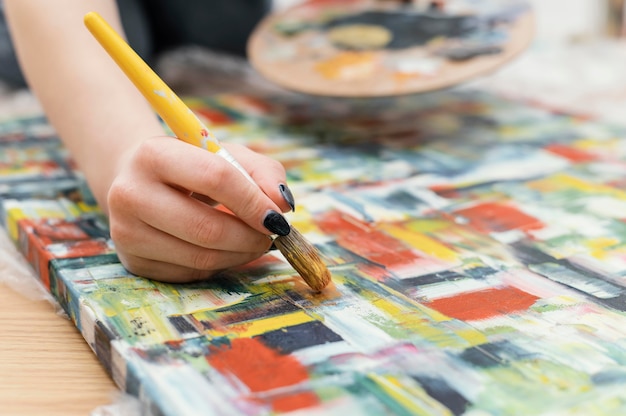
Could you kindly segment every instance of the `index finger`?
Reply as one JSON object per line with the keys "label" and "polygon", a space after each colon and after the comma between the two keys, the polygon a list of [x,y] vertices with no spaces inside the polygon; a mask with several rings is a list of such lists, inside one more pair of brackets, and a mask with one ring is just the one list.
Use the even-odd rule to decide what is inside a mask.
{"label": "index finger", "polygon": [[[225,159],[215,154],[174,139],[166,138],[155,138],[142,152],[142,157],[149,158],[153,173],[161,182],[182,187],[191,192],[204,195],[224,205],[248,225],[265,234],[277,234],[277,229],[267,229],[265,219],[272,213],[271,217],[274,221],[281,209],[258,185],[250,181],[235,167]],[[285,234],[289,232],[287,221],[278,217],[278,222],[285,221],[281,228],[287,227]]]}

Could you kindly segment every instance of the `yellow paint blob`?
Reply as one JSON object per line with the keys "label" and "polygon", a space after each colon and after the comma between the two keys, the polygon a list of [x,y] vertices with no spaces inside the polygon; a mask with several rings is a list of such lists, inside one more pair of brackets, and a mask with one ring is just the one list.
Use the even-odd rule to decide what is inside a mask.
{"label": "yellow paint blob", "polygon": [[527,184],[528,187],[542,192],[551,192],[569,190],[573,190],[584,193],[593,194],[602,194],[609,195],[622,200],[626,200],[626,192],[606,185],[588,182],[579,178],[561,173],[559,173],[554,175],[531,182]]}
{"label": "yellow paint blob", "polygon": [[392,236],[406,242],[416,249],[430,256],[432,256],[443,261],[452,262],[456,261],[458,257],[457,253],[434,239],[426,235],[409,230],[396,226],[387,224],[381,227],[383,230]]}
{"label": "yellow paint blob", "polygon": [[619,241],[615,238],[600,237],[600,238],[593,239],[586,241],[586,245],[588,246],[591,251],[590,254],[594,257],[601,260],[606,258],[608,254],[608,250],[619,245]]}
{"label": "yellow paint blob", "polygon": [[336,27],[328,31],[328,38],[337,47],[355,50],[370,50],[382,48],[389,44],[393,37],[392,33],[387,28],[378,25],[364,24],[352,24],[350,25],[344,25]]}

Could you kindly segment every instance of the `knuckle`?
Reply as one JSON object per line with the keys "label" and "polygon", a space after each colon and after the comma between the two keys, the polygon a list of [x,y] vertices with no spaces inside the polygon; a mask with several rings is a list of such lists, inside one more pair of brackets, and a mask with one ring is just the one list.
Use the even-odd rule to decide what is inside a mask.
{"label": "knuckle", "polygon": [[212,217],[208,215],[198,217],[189,223],[190,228],[188,231],[189,235],[193,237],[201,246],[206,247],[212,246],[217,241],[222,241],[225,236],[225,228],[222,223],[218,222]]}
{"label": "knuckle", "polygon": [[127,209],[135,205],[135,201],[138,194],[133,181],[114,181],[109,189],[107,197],[108,205],[113,209],[119,208],[120,209]]}
{"label": "knuckle", "polygon": [[167,159],[169,146],[171,143],[166,144],[163,142],[163,138],[148,138],[140,143],[133,155],[133,164],[137,166],[145,166],[154,172],[158,172],[163,161]]}
{"label": "knuckle", "polygon": [[218,260],[219,252],[210,250],[198,250],[198,252],[191,257],[191,263],[190,267],[195,270],[201,271],[206,274],[207,271],[212,271],[216,269],[215,265],[216,265]]}
{"label": "knuckle", "polygon": [[158,156],[164,152],[161,138],[156,138],[152,137],[144,140],[139,144],[137,153],[135,151],[135,157],[142,158],[152,159]]}

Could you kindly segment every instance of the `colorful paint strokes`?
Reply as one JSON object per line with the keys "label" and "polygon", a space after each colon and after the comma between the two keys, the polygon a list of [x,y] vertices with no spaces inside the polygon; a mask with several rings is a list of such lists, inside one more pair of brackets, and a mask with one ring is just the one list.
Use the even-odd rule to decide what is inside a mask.
{"label": "colorful paint strokes", "polygon": [[268,79],[289,89],[316,95],[353,97],[362,96],[387,96],[397,94],[422,92],[448,86],[489,71],[506,62],[525,48],[532,37],[532,17],[528,4],[523,0],[480,0],[413,1],[391,0],[309,0],[287,10],[268,17],[254,32],[249,43],[249,54],[253,66]]}
{"label": "colorful paint strokes", "polygon": [[[117,260],[104,217],[90,201],[88,191],[58,142],[49,138],[29,139],[27,134],[0,124],[1,154],[9,167],[0,175],[2,220],[9,235],[65,310],[120,388],[142,399],[147,413],[172,416],[205,414],[236,415],[402,415],[621,414],[626,412],[626,210],[626,130],[467,89],[375,101],[345,101],[329,110],[325,101],[288,95],[257,97],[226,95],[189,100],[196,113],[212,121],[215,134],[266,153],[284,163],[299,206],[289,219],[324,254],[335,283],[321,294],[313,293],[278,252],[271,252],[248,265],[227,271],[209,281],[190,284],[164,284],[129,274]],[[29,121],[36,130],[47,131],[45,119]],[[55,169],[33,169],[25,176],[25,168],[37,165]]]}

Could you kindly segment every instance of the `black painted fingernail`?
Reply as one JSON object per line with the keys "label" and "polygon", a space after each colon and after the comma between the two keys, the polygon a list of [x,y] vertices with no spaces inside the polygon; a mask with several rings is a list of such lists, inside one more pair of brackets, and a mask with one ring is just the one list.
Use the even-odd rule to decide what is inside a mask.
{"label": "black painted fingernail", "polygon": [[288,186],[284,184],[280,184],[279,187],[280,192],[284,199],[289,205],[293,213],[294,210],[295,212],[295,203],[293,195],[290,190]]}
{"label": "black painted fingernail", "polygon": [[284,236],[289,234],[291,230],[290,226],[284,217],[279,213],[275,211],[270,210],[266,216],[263,221],[263,225],[271,232],[280,236]]}
{"label": "black painted fingernail", "polygon": [[278,248],[275,243],[274,240],[268,250],[269,251],[273,251],[278,250]]}

